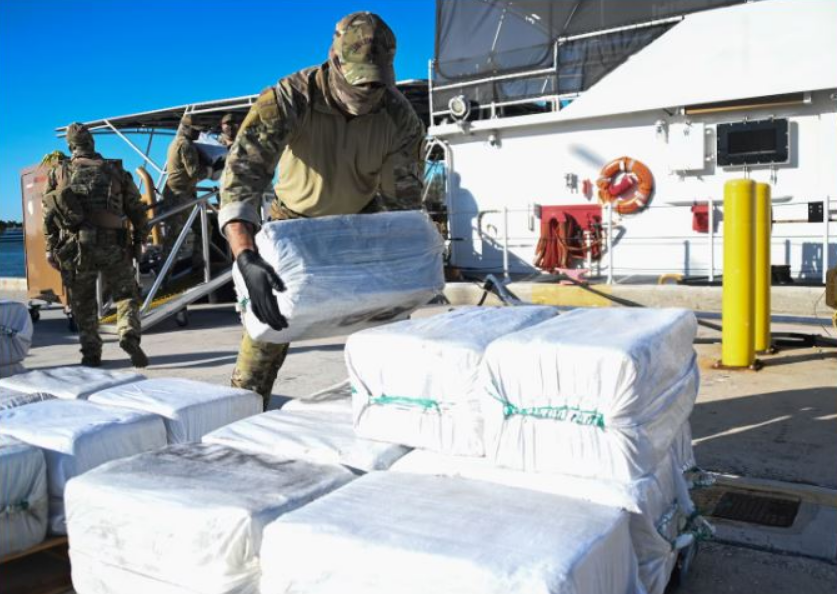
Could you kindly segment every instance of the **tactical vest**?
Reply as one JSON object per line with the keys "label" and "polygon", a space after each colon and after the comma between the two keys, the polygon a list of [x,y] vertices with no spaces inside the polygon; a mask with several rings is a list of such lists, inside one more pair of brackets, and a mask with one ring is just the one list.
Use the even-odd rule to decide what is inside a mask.
{"label": "tactical vest", "polygon": [[69,178],[69,186],[73,193],[80,198],[87,213],[94,213],[98,211],[104,211],[121,217],[124,213],[124,199],[122,183],[120,172],[121,165],[119,161],[81,157],[71,159]]}

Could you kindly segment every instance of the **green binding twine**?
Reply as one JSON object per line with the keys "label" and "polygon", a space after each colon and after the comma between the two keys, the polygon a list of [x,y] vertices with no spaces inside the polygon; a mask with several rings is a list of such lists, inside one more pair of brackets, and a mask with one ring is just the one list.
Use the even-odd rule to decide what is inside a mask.
{"label": "green binding twine", "polygon": [[603,414],[595,410],[584,410],[579,407],[573,406],[546,406],[525,408],[521,408],[509,402],[502,402],[504,409],[504,417],[508,418],[515,415],[559,421],[570,422],[585,426],[594,426],[603,429],[605,426]]}
{"label": "green binding twine", "polygon": [[382,395],[381,397],[370,398],[370,403],[376,405],[399,405],[410,406],[420,408],[426,411],[431,409],[439,412],[440,410],[438,402],[432,399]]}

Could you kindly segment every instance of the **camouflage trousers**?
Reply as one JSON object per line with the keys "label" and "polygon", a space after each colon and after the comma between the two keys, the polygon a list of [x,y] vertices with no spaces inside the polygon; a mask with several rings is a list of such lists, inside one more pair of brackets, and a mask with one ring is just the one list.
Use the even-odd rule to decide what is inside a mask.
{"label": "camouflage trousers", "polygon": [[231,380],[232,386],[254,391],[262,396],[264,404],[264,410],[267,410],[275,381],[289,349],[290,344],[276,344],[260,342],[253,339],[244,331],[238,356]]}
{"label": "camouflage trousers", "polygon": [[90,357],[101,357],[102,341],[98,331],[98,307],[96,293],[96,283],[99,271],[101,271],[105,285],[109,290],[117,307],[117,329],[120,340],[124,337],[135,338],[138,342],[141,337],[141,328],[139,316],[139,291],[135,276],[135,269],[127,258],[119,262],[100,267],[98,270],[86,270],[77,272],[68,284],[72,311],[78,329],[82,355]]}

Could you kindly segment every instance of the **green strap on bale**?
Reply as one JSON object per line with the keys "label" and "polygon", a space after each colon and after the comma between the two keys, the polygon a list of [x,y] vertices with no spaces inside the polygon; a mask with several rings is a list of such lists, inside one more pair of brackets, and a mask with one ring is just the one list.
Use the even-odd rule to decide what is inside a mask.
{"label": "green strap on bale", "polygon": [[432,399],[382,395],[382,396],[369,399],[372,405],[400,405],[420,408],[426,411],[431,410],[440,411],[438,402]]}
{"label": "green strap on bale", "polygon": [[557,421],[570,422],[584,426],[594,426],[603,429],[605,426],[604,419],[604,415],[596,410],[584,410],[579,407],[573,406],[546,406],[525,408],[521,408],[509,402],[502,402],[504,409],[504,416],[508,418],[516,415]]}

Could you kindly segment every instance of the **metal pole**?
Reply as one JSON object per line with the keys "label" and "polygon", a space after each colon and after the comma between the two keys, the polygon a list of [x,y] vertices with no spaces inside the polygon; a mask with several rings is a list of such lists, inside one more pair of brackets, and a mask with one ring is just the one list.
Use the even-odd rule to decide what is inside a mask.
{"label": "metal pole", "polygon": [[608,202],[606,206],[607,214],[607,242],[608,264],[608,271],[607,284],[612,285],[613,281],[613,236],[612,203]]}
{"label": "metal pole", "polygon": [[824,213],[823,240],[822,273],[822,283],[826,285],[827,279],[827,274],[829,266],[829,240],[830,196],[827,196],[824,201],[824,207],[823,209]]}
{"label": "metal pole", "polygon": [[199,205],[200,209],[201,225],[201,229],[202,251],[204,263],[204,282],[208,283],[211,279],[210,255],[209,246],[208,221],[206,201]]}
{"label": "metal pole", "polygon": [[435,125],[434,115],[433,108],[433,79],[434,69],[433,58],[428,61],[428,100],[430,119],[429,123],[431,127]]}
{"label": "metal pole", "polygon": [[506,280],[510,280],[509,269],[509,261],[508,242],[509,238],[508,229],[508,207],[504,205],[503,211],[504,221],[503,244],[503,273]]}
{"label": "metal pole", "polygon": [[199,206],[195,205],[182,229],[180,234],[175,242],[169,255],[160,273],[154,282],[141,308],[140,313],[145,313],[173,264],[180,249],[186,237],[190,231],[193,223],[198,213]]}
{"label": "metal pole", "polygon": [[592,272],[593,263],[592,254],[592,239],[590,231],[584,231],[584,238],[586,249],[586,260],[585,265],[588,271]]}
{"label": "metal pole", "polygon": [[710,283],[714,282],[715,262],[715,250],[714,227],[714,200],[710,197],[708,201],[708,205],[709,211],[708,215],[709,221],[709,266],[710,266],[708,278]]}
{"label": "metal pole", "polygon": [[148,156],[107,120],[103,120],[114,132],[118,136],[132,148],[136,152],[150,165],[158,172],[162,174],[163,170]]}

